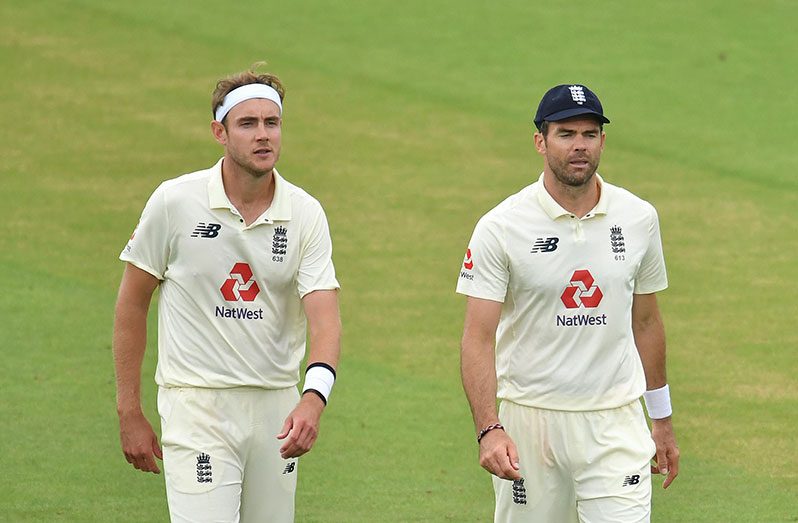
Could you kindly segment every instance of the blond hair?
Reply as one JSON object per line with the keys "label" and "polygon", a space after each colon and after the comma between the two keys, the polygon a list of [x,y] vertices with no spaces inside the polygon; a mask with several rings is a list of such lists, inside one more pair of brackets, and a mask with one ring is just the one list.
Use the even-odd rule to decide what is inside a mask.
{"label": "blond hair", "polygon": [[256,71],[260,66],[265,65],[265,62],[256,62],[248,70],[228,76],[218,81],[212,95],[212,115],[215,117],[217,109],[223,104],[225,98],[232,90],[245,85],[258,83],[270,86],[278,92],[281,102],[285,99],[285,90],[280,80],[276,75],[269,73],[259,73]]}

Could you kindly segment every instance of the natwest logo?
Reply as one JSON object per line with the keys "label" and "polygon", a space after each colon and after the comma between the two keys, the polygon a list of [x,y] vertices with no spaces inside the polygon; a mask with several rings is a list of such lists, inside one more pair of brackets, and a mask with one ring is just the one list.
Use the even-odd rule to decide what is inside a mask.
{"label": "natwest logo", "polygon": [[226,301],[236,301],[241,300],[249,302],[254,301],[260,291],[259,287],[253,277],[252,271],[249,265],[245,263],[239,262],[234,265],[230,272],[231,277],[225,281],[220,290]]}
{"label": "natwest logo", "polygon": [[570,309],[578,308],[583,305],[586,308],[593,308],[597,307],[603,298],[603,294],[598,286],[594,285],[594,278],[588,270],[576,270],[573,274],[570,280],[570,285],[566,288],[561,296],[561,300],[566,307]]}
{"label": "natwest logo", "polygon": [[463,265],[466,270],[470,270],[473,269],[474,264],[472,258],[471,250],[467,249],[465,260]]}

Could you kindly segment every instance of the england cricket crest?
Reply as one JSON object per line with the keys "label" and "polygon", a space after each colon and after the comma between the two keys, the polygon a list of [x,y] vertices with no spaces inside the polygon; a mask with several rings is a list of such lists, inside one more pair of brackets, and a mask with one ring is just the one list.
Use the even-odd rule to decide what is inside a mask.
{"label": "england cricket crest", "polygon": [[212,470],[211,459],[209,455],[203,452],[197,455],[197,483],[212,483]]}
{"label": "england cricket crest", "polygon": [[513,503],[520,505],[527,505],[527,499],[525,484],[524,486],[525,481],[522,477],[521,479],[515,480],[514,479],[512,488],[513,492]]}
{"label": "england cricket crest", "polygon": [[586,101],[586,99],[583,86],[577,85],[573,85],[568,87],[569,88],[573,101],[580,105],[584,104]]}
{"label": "england cricket crest", "polygon": [[287,245],[288,241],[287,234],[287,229],[281,226],[275,227],[272,243],[272,254],[278,256],[284,256],[287,251]]}
{"label": "england cricket crest", "polygon": [[616,225],[610,228],[610,241],[612,252],[615,254],[620,254],[625,253],[625,240],[620,226]]}

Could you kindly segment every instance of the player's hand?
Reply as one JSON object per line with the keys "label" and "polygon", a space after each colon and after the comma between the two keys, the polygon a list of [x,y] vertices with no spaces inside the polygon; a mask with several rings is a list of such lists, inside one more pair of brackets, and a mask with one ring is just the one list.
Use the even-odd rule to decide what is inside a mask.
{"label": "player's hand", "polygon": [[325,404],[316,394],[309,393],[302,396],[299,403],[286,419],[282,428],[281,433],[277,435],[277,439],[286,440],[280,449],[280,454],[283,459],[298,457],[310,451],[318,435],[320,419]]}
{"label": "player's hand", "polygon": [[652,474],[661,474],[667,476],[663,483],[663,488],[667,488],[674,480],[678,474],[680,453],[673,431],[672,421],[669,417],[659,420],[652,420],[652,438],[656,445],[656,454],[653,459],[655,463],[651,468]]}
{"label": "player's hand", "polygon": [[137,469],[145,472],[160,473],[155,457],[162,460],[162,453],[157,436],[145,416],[140,412],[125,414],[120,414],[120,439],[123,452],[127,461]]}
{"label": "player's hand", "polygon": [[484,435],[480,443],[480,450],[479,463],[484,469],[502,479],[509,480],[514,480],[521,479],[519,459],[516,447],[511,438],[502,429],[494,429]]}

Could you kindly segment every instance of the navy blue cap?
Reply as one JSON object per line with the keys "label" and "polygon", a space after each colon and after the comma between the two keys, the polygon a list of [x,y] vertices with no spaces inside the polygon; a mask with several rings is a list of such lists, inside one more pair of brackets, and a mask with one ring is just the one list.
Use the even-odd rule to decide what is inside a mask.
{"label": "navy blue cap", "polygon": [[594,115],[601,123],[610,123],[609,119],[604,116],[602,106],[597,96],[584,85],[576,84],[563,84],[552,88],[545,93],[538,107],[534,122],[539,130],[543,121],[559,121],[581,115]]}

